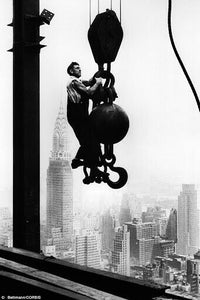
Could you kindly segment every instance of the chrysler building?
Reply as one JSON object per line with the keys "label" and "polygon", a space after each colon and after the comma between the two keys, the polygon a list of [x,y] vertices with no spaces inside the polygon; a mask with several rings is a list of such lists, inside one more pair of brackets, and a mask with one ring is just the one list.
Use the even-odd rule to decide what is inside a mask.
{"label": "chrysler building", "polygon": [[71,165],[71,156],[69,150],[69,145],[66,114],[65,113],[62,104],[61,104],[57,118],[55,124],[53,135],[53,144],[51,154],[49,160],[49,166],[47,172],[47,230],[48,238],[57,238],[51,235],[56,232],[59,232],[59,238],[63,241],[59,244],[62,244],[64,249],[71,245],[72,240],[73,228],[73,181]]}

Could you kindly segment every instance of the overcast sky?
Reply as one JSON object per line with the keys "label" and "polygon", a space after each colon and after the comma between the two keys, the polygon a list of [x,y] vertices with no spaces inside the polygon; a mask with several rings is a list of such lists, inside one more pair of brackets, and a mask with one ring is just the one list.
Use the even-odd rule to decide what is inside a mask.
{"label": "overcast sky", "polygon": [[[122,0],[122,25],[124,32],[124,37],[117,58],[112,64],[112,71],[116,80],[115,86],[118,94],[117,104],[121,106],[128,114],[130,121],[130,127],[127,136],[119,143],[114,146],[117,159],[116,165],[127,168],[129,176],[128,184],[118,194],[127,189],[139,194],[150,192],[155,195],[162,193],[170,194],[175,190],[180,190],[182,183],[191,183],[200,184],[200,115],[194,97],[174,54],[168,37],[167,18],[168,0]],[[89,0],[40,0],[41,11],[45,8],[56,14],[50,25],[41,26],[41,34],[46,38],[40,43],[48,45],[41,50],[41,186],[43,198],[45,197],[46,183],[46,173],[50,151],[52,146],[52,134],[61,101],[65,104],[66,98],[65,88],[67,77],[66,68],[71,61],[78,61],[82,68],[82,74],[84,78],[90,78],[97,70],[87,38],[87,33],[89,25]],[[12,47],[12,29],[6,26],[12,19],[12,0],[3,0],[1,4],[0,31],[1,38],[0,49],[0,80],[1,90],[0,131],[1,147],[0,190],[12,188],[12,54],[5,51]],[[181,57],[197,91],[200,96],[200,0],[173,0],[172,21],[172,26],[175,42]],[[80,172],[75,169],[74,174],[77,181],[78,177],[82,188],[82,194],[91,199],[91,195],[105,193],[109,195],[114,193],[105,184],[85,186],[81,183]],[[110,4],[110,0],[100,1],[100,11],[104,11]],[[92,20],[97,13],[97,0],[92,0]],[[119,16],[119,0],[113,0],[113,8]],[[76,143],[71,152],[77,147]]]}

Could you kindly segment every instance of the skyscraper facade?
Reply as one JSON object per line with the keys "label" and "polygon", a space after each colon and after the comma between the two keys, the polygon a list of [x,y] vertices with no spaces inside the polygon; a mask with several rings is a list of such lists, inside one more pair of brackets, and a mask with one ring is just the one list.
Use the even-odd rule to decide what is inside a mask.
{"label": "skyscraper facade", "polygon": [[174,241],[166,240],[162,239],[159,235],[159,229],[156,222],[150,222],[142,223],[139,219],[139,221],[134,219],[132,223],[125,223],[130,233],[130,256],[135,265],[142,265],[144,266],[148,264],[153,262],[153,260],[157,255],[166,257],[170,254],[174,253],[175,249],[174,245]]}
{"label": "skyscraper facade", "polygon": [[199,212],[197,208],[197,192],[194,184],[182,184],[182,190],[178,198],[178,231],[177,254],[189,255],[187,254],[193,255],[198,250],[199,242]]}
{"label": "skyscraper facade", "polygon": [[0,210],[0,245],[2,245],[8,247],[12,247],[13,243],[13,231],[12,216],[10,211],[8,207],[1,207]]}
{"label": "skyscraper facade", "polygon": [[112,270],[117,273],[123,275],[130,276],[130,233],[128,232],[127,225],[123,225],[122,228],[119,228],[118,232],[116,232],[114,240],[114,249],[112,252]]}
{"label": "skyscraper facade", "polygon": [[48,238],[52,238],[52,230],[59,229],[60,232],[65,243],[66,247],[70,246],[72,241],[73,227],[73,181],[71,165],[71,157],[68,146],[69,146],[68,140],[67,123],[66,115],[64,112],[63,106],[61,105],[55,124],[53,135],[53,146],[50,157],[49,162],[49,166],[47,172],[47,234]]}
{"label": "skyscraper facade", "polygon": [[155,238],[146,238],[148,239],[143,238],[138,240],[135,248],[135,252],[134,256],[135,262],[136,264],[146,266],[146,265],[151,263],[153,258],[153,253],[155,241]]}
{"label": "skyscraper facade", "polygon": [[[139,240],[141,240],[141,246],[144,251],[143,251],[145,254],[145,247],[150,248],[149,244],[154,244],[152,237],[158,236],[158,228],[156,223],[155,222],[151,222],[143,223],[139,220],[133,220],[132,224],[131,222],[126,223],[128,230],[130,233],[130,256],[139,259],[140,255],[139,253],[142,253],[142,251],[139,251],[140,247],[139,244]],[[148,244],[148,247],[143,245]],[[145,242],[145,240],[147,241],[149,242]]]}
{"label": "skyscraper facade", "polygon": [[173,208],[172,208],[170,212],[170,213],[167,224],[166,233],[166,238],[170,240],[173,240],[176,244],[177,240],[177,210]]}
{"label": "skyscraper facade", "polygon": [[142,222],[146,223],[147,222],[154,222],[159,219],[164,219],[166,216],[166,211],[160,207],[158,206],[154,207],[148,207],[146,212],[143,212],[142,215]]}
{"label": "skyscraper facade", "polygon": [[77,235],[75,238],[75,263],[89,267],[91,267],[99,269],[100,267],[100,246],[99,239],[97,234],[89,234],[87,235],[83,234],[81,235]]}
{"label": "skyscraper facade", "polygon": [[200,261],[198,260],[192,259],[188,259],[187,262],[187,281],[190,285],[190,291],[194,293],[199,293],[199,281],[200,265]]}
{"label": "skyscraper facade", "polygon": [[[126,202],[123,205],[125,207],[126,207],[130,209],[131,219],[136,218],[140,218],[142,213],[142,204],[141,199],[140,199],[133,193],[131,192],[127,192],[123,194],[122,202]],[[126,203],[127,201],[127,205]],[[122,205],[122,203],[120,204]]]}
{"label": "skyscraper facade", "polygon": [[102,217],[101,218],[101,225],[100,229],[102,238],[101,237],[102,243],[102,250],[105,251],[111,251],[113,247],[113,243],[115,232],[115,224],[114,219],[111,215],[109,211],[106,211]]}
{"label": "skyscraper facade", "polygon": [[132,218],[131,217],[131,213],[129,203],[129,199],[128,194],[124,194],[121,201],[121,206],[120,208],[119,221],[121,227],[125,222],[130,222]]}

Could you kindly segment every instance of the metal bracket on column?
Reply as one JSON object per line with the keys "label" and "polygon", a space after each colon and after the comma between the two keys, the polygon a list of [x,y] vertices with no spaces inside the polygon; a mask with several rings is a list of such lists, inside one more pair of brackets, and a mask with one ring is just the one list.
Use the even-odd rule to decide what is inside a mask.
{"label": "metal bracket on column", "polygon": [[46,9],[43,9],[42,13],[38,16],[32,15],[30,14],[26,14],[25,17],[26,19],[35,21],[39,25],[47,24],[50,25],[50,23],[54,15],[55,14],[51,12]]}

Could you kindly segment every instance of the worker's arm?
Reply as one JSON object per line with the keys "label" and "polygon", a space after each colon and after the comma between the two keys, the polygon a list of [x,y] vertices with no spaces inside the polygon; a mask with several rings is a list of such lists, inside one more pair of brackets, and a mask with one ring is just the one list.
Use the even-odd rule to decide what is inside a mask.
{"label": "worker's arm", "polygon": [[83,94],[87,94],[88,96],[92,96],[96,90],[102,83],[102,79],[100,78],[95,78],[96,82],[91,87],[87,88],[82,82],[75,80],[73,83],[74,87],[78,93]]}
{"label": "worker's arm", "polygon": [[82,83],[87,87],[89,87],[90,85],[90,87],[95,84],[96,80],[95,81],[94,75],[91,79],[87,80],[82,80]]}

